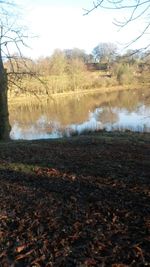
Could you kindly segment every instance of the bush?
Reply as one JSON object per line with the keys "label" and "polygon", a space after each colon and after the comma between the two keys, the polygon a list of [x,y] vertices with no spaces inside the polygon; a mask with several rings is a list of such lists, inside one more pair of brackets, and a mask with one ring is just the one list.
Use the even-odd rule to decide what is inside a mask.
{"label": "bush", "polygon": [[126,84],[130,84],[133,80],[134,75],[133,74],[133,69],[130,65],[129,67],[129,64],[123,63],[125,64],[119,64],[116,69],[115,72],[117,80],[118,81],[120,85]]}

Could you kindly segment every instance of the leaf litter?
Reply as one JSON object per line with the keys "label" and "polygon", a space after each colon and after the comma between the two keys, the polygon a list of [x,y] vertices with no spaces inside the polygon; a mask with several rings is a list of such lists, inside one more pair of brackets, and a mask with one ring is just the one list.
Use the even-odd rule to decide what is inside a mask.
{"label": "leaf litter", "polygon": [[[132,135],[128,138],[112,135],[108,143],[106,137],[88,136],[61,141],[51,141],[13,142],[8,145],[0,144],[0,263],[2,267],[12,266],[16,267],[39,266],[66,267],[75,266],[79,267],[100,266],[124,267],[129,266],[150,266],[150,192],[149,188],[150,170],[150,148],[149,137],[143,134],[136,137]],[[32,165],[27,174],[20,166]],[[11,168],[11,164],[16,167]]]}

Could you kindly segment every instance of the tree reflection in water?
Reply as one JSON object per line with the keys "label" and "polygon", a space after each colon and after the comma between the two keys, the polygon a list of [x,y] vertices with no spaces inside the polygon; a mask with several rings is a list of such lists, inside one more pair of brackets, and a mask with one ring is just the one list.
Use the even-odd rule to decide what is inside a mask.
{"label": "tree reflection in water", "polygon": [[150,131],[150,91],[146,90],[130,90],[126,91],[101,94],[97,94],[72,97],[64,98],[59,98],[54,101],[49,101],[41,103],[37,100],[33,103],[24,103],[12,105],[9,106],[10,112],[10,119],[12,127],[11,138],[16,139],[26,139],[49,138],[54,138],[77,133],[81,133],[85,131],[93,131],[101,129],[112,130],[123,130],[127,129],[133,131]]}

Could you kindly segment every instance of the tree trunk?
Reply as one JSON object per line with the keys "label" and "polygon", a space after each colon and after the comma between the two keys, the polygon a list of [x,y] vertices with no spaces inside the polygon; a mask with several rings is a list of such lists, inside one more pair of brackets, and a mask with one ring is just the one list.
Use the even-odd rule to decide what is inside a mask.
{"label": "tree trunk", "polygon": [[8,88],[7,83],[7,74],[5,69],[3,67],[0,71],[0,140],[8,140],[10,137],[10,132],[11,128],[9,122],[8,102],[7,95]]}

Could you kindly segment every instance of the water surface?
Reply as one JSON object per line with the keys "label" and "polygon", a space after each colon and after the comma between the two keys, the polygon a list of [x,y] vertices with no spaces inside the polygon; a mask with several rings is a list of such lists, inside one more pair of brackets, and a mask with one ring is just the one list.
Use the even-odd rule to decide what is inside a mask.
{"label": "water surface", "polygon": [[98,93],[90,95],[77,95],[73,97],[67,97],[54,100],[48,100],[44,102],[37,101],[32,104],[28,102],[9,106],[10,112],[10,121],[12,126],[11,137],[13,139],[24,139],[55,138],[64,136],[69,136],[73,134],[80,134],[84,132],[106,129],[108,131],[118,130],[122,131],[127,130],[143,132],[150,132],[150,90],[144,90],[129,90],[102,94]]}

